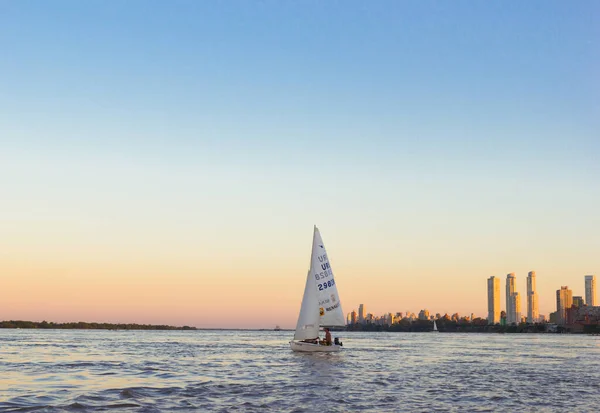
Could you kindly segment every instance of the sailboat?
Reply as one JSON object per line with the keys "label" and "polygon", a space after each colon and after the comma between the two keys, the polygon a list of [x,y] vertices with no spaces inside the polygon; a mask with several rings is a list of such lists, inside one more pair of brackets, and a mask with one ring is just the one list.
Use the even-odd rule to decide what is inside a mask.
{"label": "sailboat", "polygon": [[431,332],[439,332],[437,328],[436,322],[434,319],[433,326],[433,331]]}
{"label": "sailboat", "polygon": [[345,321],[334,277],[324,245],[318,229],[315,225],[314,230],[310,265],[306,280],[304,292],[294,337],[290,344],[292,351],[311,352],[336,352],[341,350],[341,343],[336,339],[334,343],[325,344],[318,340],[320,326],[327,327],[345,326]]}

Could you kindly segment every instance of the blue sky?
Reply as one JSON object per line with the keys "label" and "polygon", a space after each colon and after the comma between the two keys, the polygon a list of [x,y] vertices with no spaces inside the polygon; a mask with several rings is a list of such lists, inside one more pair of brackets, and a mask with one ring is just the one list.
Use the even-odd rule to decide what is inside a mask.
{"label": "blue sky", "polygon": [[[332,236],[341,261],[351,257],[365,239],[376,240],[382,250],[368,250],[378,260],[383,280],[444,271],[459,274],[477,260],[465,282],[484,282],[489,275],[501,276],[518,268],[538,270],[538,280],[554,271],[548,292],[569,282],[583,285],[583,273],[598,272],[600,177],[600,5],[596,2],[446,2],[234,1],[230,2],[162,1],[0,1],[0,170],[4,190],[1,246],[43,254],[49,235],[40,228],[55,225],[72,229],[74,238],[61,244],[65,260],[74,246],[94,229],[110,245],[122,243],[152,256],[165,248],[146,244],[155,231],[192,251],[211,251],[211,240],[195,238],[189,232],[222,232],[231,243],[233,254],[253,256],[251,245],[267,248],[269,238],[278,240],[278,255],[302,246],[314,223],[320,224],[326,241]],[[17,247],[12,237],[25,229],[30,232]],[[546,307],[553,306],[549,292]]]}

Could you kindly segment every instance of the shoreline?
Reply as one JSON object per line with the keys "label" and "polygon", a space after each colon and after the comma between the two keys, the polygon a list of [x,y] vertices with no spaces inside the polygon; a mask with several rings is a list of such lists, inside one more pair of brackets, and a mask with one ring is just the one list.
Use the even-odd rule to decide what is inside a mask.
{"label": "shoreline", "polygon": [[[0,321],[0,329],[56,330],[95,330],[118,331],[234,331],[282,332],[291,333],[295,329],[247,328],[202,327],[186,326],[156,325],[151,324],[121,323],[73,322],[59,323],[43,321],[39,322],[20,320]],[[577,329],[572,326],[553,326],[552,330],[547,324],[526,324],[506,326],[496,325],[475,325],[449,322],[439,324],[439,333],[516,334],[583,334],[600,335],[600,326],[596,325],[581,326]],[[379,332],[400,333],[424,333],[433,332],[428,322],[418,322],[410,324],[386,326],[370,324],[360,325],[349,325],[345,328],[337,328],[331,331],[336,333],[355,332],[375,333]]]}

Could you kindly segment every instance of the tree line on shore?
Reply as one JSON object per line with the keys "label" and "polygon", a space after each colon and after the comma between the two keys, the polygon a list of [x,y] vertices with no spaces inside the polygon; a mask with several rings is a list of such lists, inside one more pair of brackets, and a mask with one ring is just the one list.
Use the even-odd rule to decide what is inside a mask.
{"label": "tree line on shore", "polygon": [[64,329],[115,330],[196,330],[196,327],[184,326],[180,327],[165,325],[160,325],[138,324],[132,323],[124,324],[85,322],[77,322],[57,323],[44,321],[39,322],[16,320],[11,320],[9,321],[0,321],[0,328],[44,329]]}

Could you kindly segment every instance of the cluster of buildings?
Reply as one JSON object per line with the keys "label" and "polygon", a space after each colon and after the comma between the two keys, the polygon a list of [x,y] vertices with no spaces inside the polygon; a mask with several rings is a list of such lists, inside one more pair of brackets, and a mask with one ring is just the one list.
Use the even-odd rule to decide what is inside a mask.
{"label": "cluster of buildings", "polygon": [[[549,315],[549,320],[543,315],[539,315],[539,304],[535,271],[529,271],[527,277],[526,307],[521,306],[521,296],[516,287],[516,277],[514,273],[507,274],[505,288],[505,311],[501,310],[501,281],[499,277],[493,276],[487,279],[488,295],[488,309],[487,324],[493,324],[510,325],[524,323],[543,323],[548,322],[560,325],[591,324],[600,324],[600,308],[596,300],[596,275],[585,275],[585,301],[583,296],[574,296],[571,290],[566,286],[562,286],[556,293],[556,311]],[[389,313],[378,316],[366,312],[365,305],[360,303],[358,310],[347,314],[347,325],[360,325],[367,324],[391,326],[404,320],[412,322],[419,320],[427,321],[443,319],[460,322],[468,322],[485,323],[484,319],[475,319],[474,315],[460,317],[458,313],[451,315],[432,314],[425,308],[417,314],[409,311],[405,312]]]}
{"label": "cluster of buildings", "polygon": [[[506,303],[505,320],[507,324],[519,324],[522,320],[521,297],[516,288],[516,277],[514,273],[508,273],[506,280]],[[488,323],[493,324],[501,323],[500,296],[500,278],[493,276],[488,279]],[[527,279],[527,316],[525,321],[531,323],[542,321],[540,318],[538,302],[538,295],[536,289],[536,276],[535,271],[529,271]]]}
{"label": "cluster of buildings", "polygon": [[[392,314],[392,313],[385,314],[381,316],[376,316],[370,313],[367,313],[364,304],[360,304],[358,312],[354,310],[350,313],[347,314],[347,324],[366,324],[387,325],[391,325],[399,321],[404,315],[401,313]],[[418,319],[414,313],[406,312],[406,317],[413,319]]]}
{"label": "cluster of buildings", "polygon": [[[516,277],[514,273],[507,274],[506,279],[505,311],[500,310],[500,278],[493,276],[488,279],[488,324],[518,324],[522,322],[533,323],[546,321],[544,316],[539,315],[538,300],[538,294],[536,288],[536,271],[529,271],[527,278],[527,293],[526,298],[527,302],[526,317],[522,312],[521,297],[516,288]],[[587,275],[584,277],[585,283],[585,303],[582,296],[573,296],[571,291],[566,285],[556,291],[556,312],[550,314],[550,322],[558,324],[573,324],[569,322],[580,317],[579,312],[571,309],[589,307],[583,312],[588,320],[596,314],[596,279],[595,275]]]}
{"label": "cluster of buildings", "polygon": [[404,320],[412,322],[417,320],[428,321],[438,320],[442,318],[446,318],[453,321],[461,321],[469,322],[474,319],[474,315],[460,317],[458,313],[454,313],[453,315],[430,314],[429,310],[423,309],[417,314],[410,311],[403,312],[389,313],[378,316],[366,312],[364,304],[360,304],[358,311],[354,310],[347,314],[347,324],[350,325],[362,324],[385,325],[390,326]]}
{"label": "cluster of buildings", "polygon": [[569,289],[568,286],[561,286],[560,290],[556,290],[556,312],[550,313],[550,322],[558,324],[571,325],[578,323],[583,324],[587,324],[600,321],[600,306],[597,306],[596,295],[596,278],[592,274],[585,277],[585,303],[582,296],[573,296],[572,290]]}

